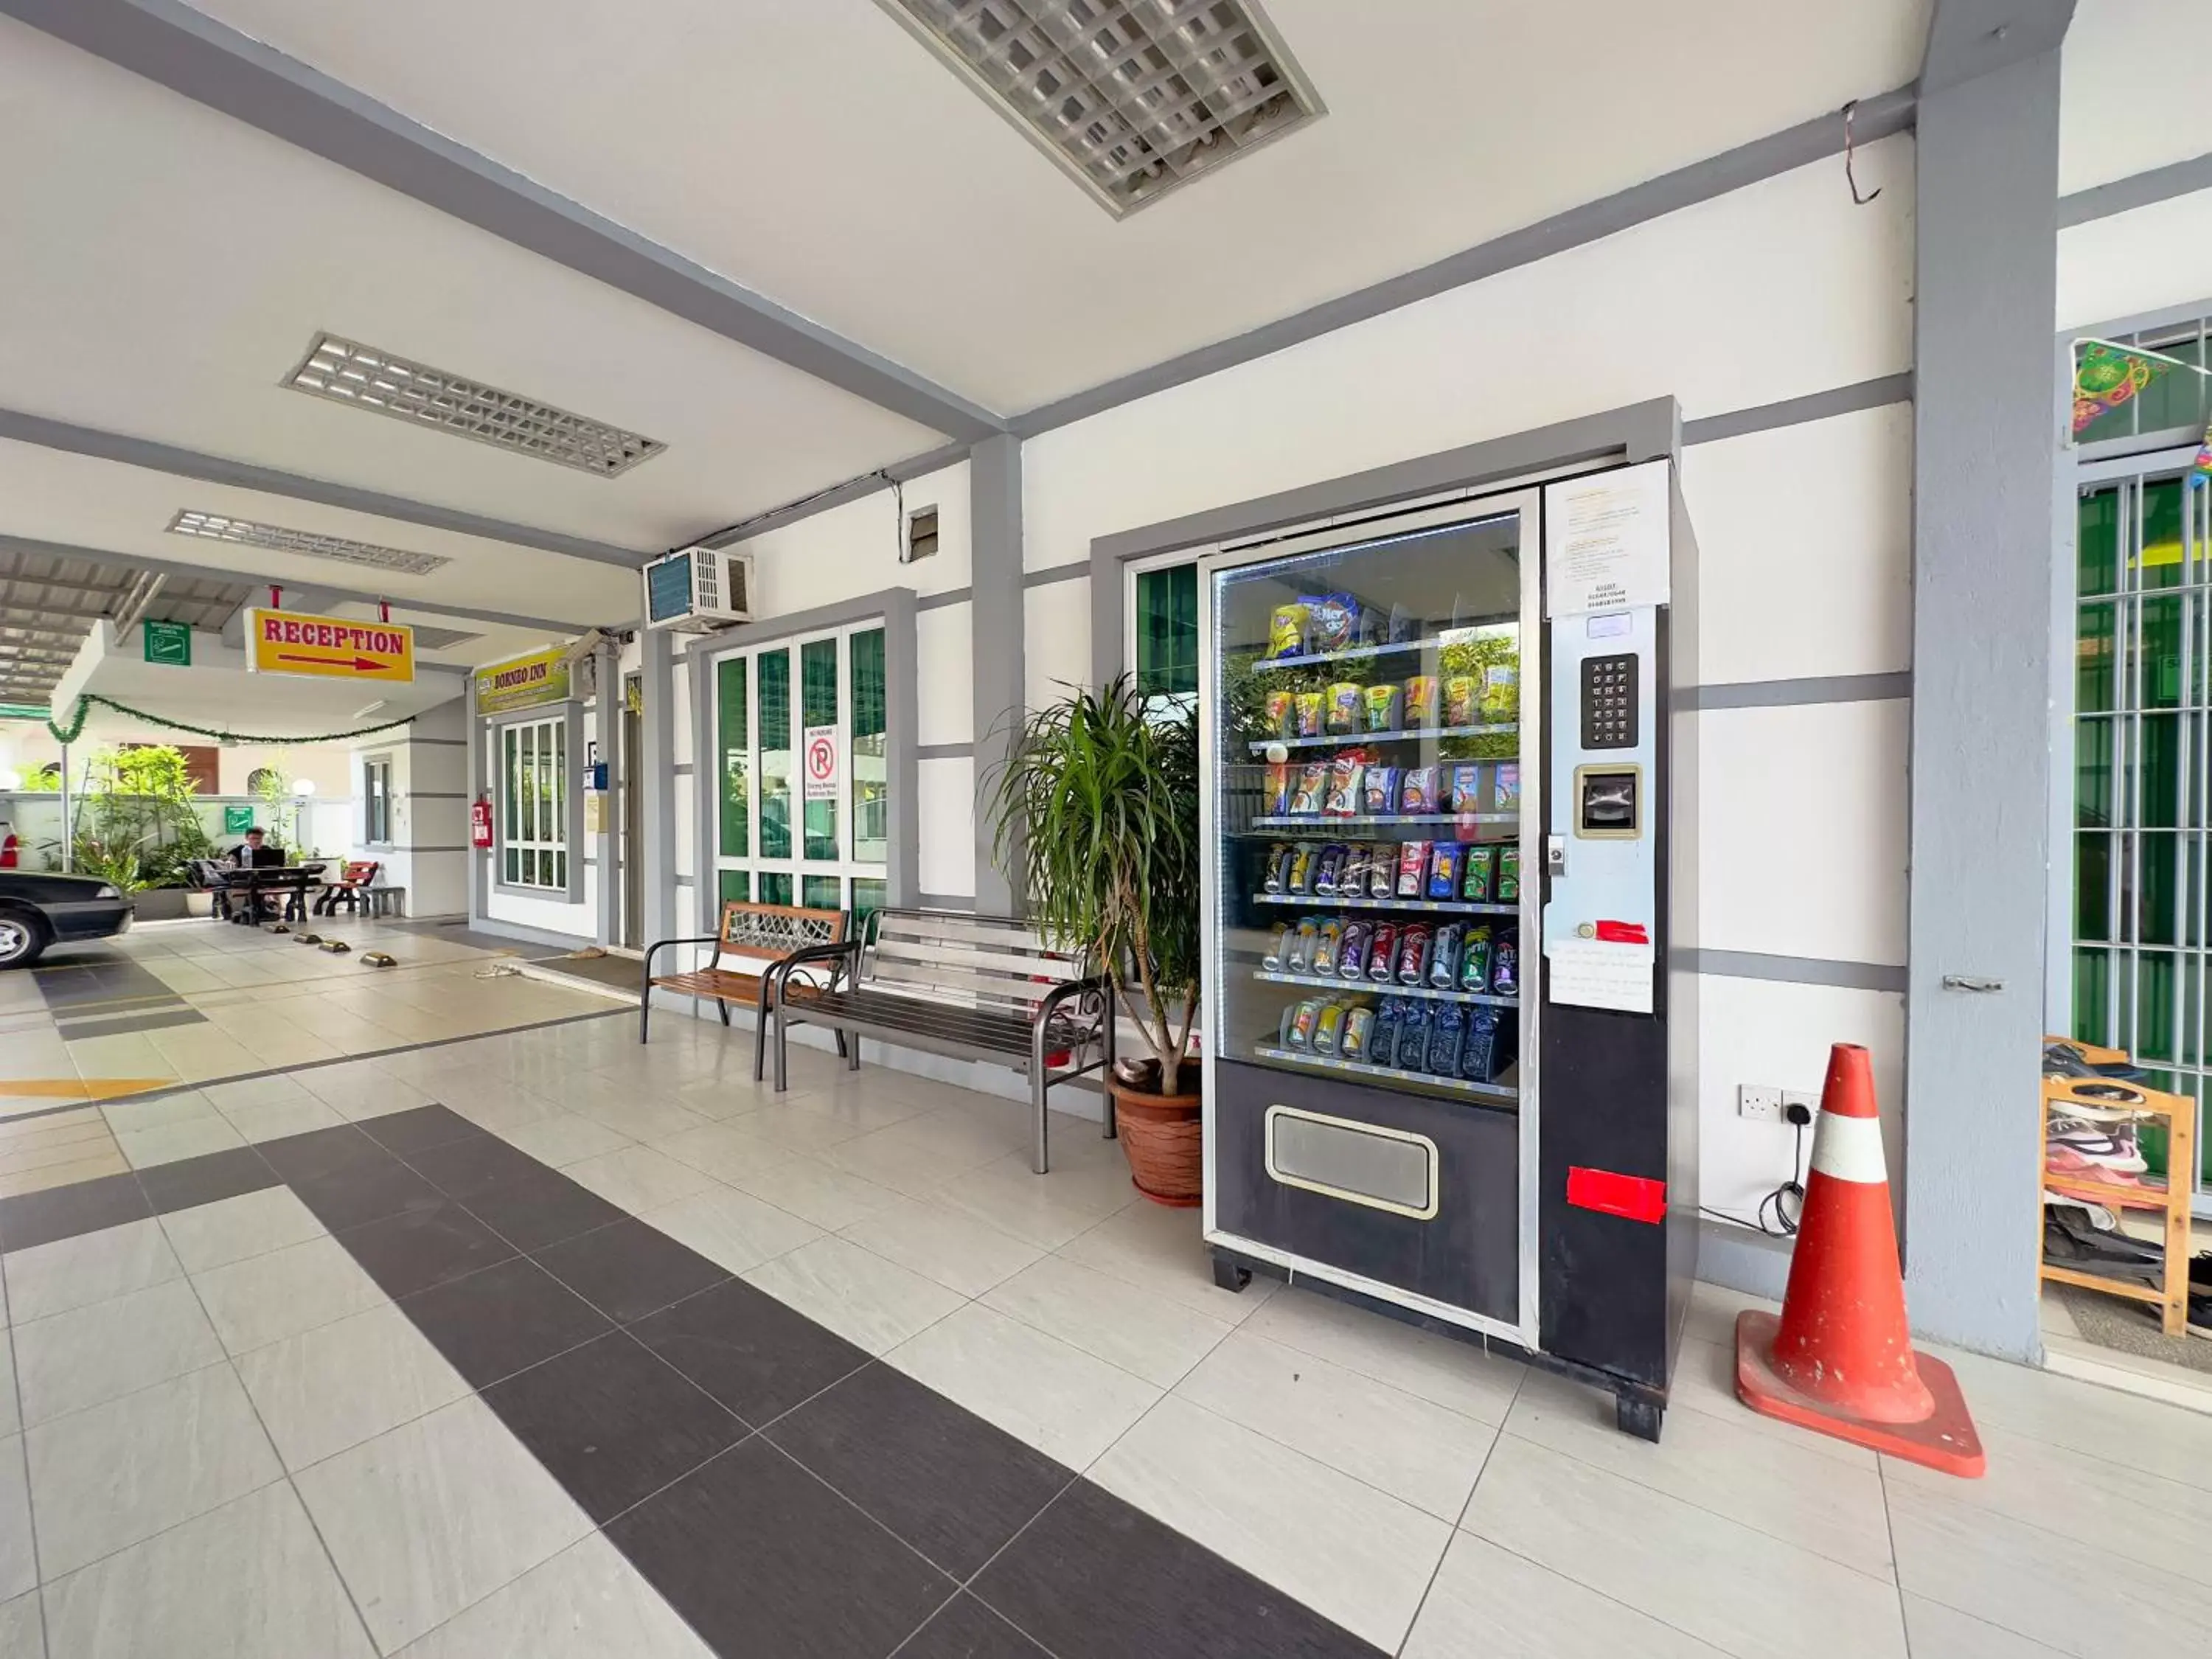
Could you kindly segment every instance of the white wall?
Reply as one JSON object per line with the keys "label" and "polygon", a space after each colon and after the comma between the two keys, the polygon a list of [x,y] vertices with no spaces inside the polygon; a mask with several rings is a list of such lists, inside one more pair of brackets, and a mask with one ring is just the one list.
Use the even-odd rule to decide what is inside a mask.
{"label": "white wall", "polygon": [[[417,917],[464,915],[467,908],[465,860],[468,830],[465,790],[465,699],[457,699],[418,716],[413,726],[391,734],[393,742],[364,741],[351,751],[352,793],[347,843],[357,857],[380,862],[380,884],[405,887],[406,913]],[[367,842],[364,764],[378,757],[388,758],[392,767],[391,839],[386,845]]]}
{"label": "white wall", "polygon": [[[1912,141],[1899,136],[1861,152],[1861,183],[1883,188],[1875,204],[1854,207],[1834,161],[1826,161],[1030,440],[1024,447],[1025,568],[1036,572],[1087,561],[1094,538],[1650,398],[1677,397],[1686,419],[1733,412],[1899,374],[1911,366]],[[1910,668],[1911,412],[1899,404],[1691,447],[1681,474],[1701,551],[1699,680],[1709,685],[1895,674]],[[1895,968],[1905,962],[1907,702],[1892,700],[1705,711],[1695,715],[1703,753],[1700,949]],[[1901,1108],[1903,998],[1893,994],[1713,975],[1701,1000],[1702,1178],[1706,1203],[1745,1214],[1791,1170],[1790,1133],[1734,1115],[1739,1082],[1817,1091],[1832,1041],[1871,1045],[1894,1133]],[[902,581],[929,594],[968,580],[965,471],[955,468],[907,489],[910,507],[940,483],[945,550],[923,566],[896,566],[893,507],[880,494],[752,541],[764,611],[773,616]],[[921,763],[921,888],[930,893],[972,893],[974,766],[963,756]],[[1025,601],[1025,685],[1033,705],[1090,673],[1090,589],[1082,578],[1030,587]],[[963,604],[921,613],[920,724],[924,744],[970,742],[969,609]]]}
{"label": "white wall", "polygon": [[2057,325],[2062,329],[2084,326],[2179,307],[2212,308],[2212,191],[2203,191],[2063,229],[2059,233]]}
{"label": "white wall", "polygon": [[[1676,396],[1686,419],[1731,412],[1898,374],[1911,366],[1912,147],[1898,137],[1862,152],[1861,181],[1884,187],[1874,205],[1854,207],[1832,161],[1809,167],[1034,439],[1024,449],[1028,568],[1043,570],[1087,557],[1092,538],[1656,397]],[[1911,410],[1902,404],[1690,447],[1681,477],[1700,547],[1700,680],[1711,684],[1894,673],[1910,667]],[[1895,967],[1905,962],[1906,710],[1897,700],[1702,712],[1700,948]],[[1903,1042],[1901,996],[1770,981],[1713,978],[1701,1004],[1702,1188],[1706,1204],[1745,1214],[1789,1172],[1790,1133],[1735,1117],[1739,1082],[1818,1091],[1831,1042],[1863,1040],[1875,1048],[1894,1128]],[[1034,702],[1089,656],[1089,584],[1071,580],[1030,590],[1027,616],[1028,684]]]}
{"label": "white wall", "polygon": [[[884,490],[744,543],[756,557],[757,616],[765,621],[896,586],[910,587],[924,601],[938,594],[959,593],[957,600],[921,611],[916,618],[920,674],[916,739],[923,747],[968,745],[973,742],[971,605],[966,595],[970,576],[971,521],[968,464],[963,461],[905,483],[903,512],[934,506],[939,512],[939,551],[916,564],[898,562],[904,523],[895,493]],[[920,890],[935,897],[973,896],[973,760],[948,755],[919,762]],[[712,788],[712,781],[692,774],[678,777],[678,869],[696,878],[695,786]],[[678,761],[690,761],[690,699],[683,678],[689,665],[678,662]]]}

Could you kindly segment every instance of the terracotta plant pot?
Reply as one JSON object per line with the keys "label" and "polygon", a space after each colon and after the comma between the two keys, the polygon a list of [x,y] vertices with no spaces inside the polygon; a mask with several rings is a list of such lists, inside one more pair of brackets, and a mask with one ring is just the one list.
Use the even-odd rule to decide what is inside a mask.
{"label": "terracotta plant pot", "polygon": [[[1201,1097],[1196,1091],[1171,1096],[1134,1087],[1115,1077],[1106,1080],[1115,1104],[1118,1132],[1137,1189],[1148,1199],[1165,1206],[1192,1208],[1203,1201]],[[1194,1080],[1198,1069],[1194,1062],[1182,1073]]]}

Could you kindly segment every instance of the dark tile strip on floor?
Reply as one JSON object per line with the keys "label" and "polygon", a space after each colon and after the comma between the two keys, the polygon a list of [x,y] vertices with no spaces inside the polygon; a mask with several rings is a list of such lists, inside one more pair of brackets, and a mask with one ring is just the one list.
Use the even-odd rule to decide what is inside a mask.
{"label": "dark tile strip on floor", "polygon": [[84,963],[61,963],[31,969],[32,976],[62,1037],[71,1040],[141,1031],[204,1022],[204,1017],[165,981],[137,962],[119,957]]}
{"label": "dark tile strip on floor", "polygon": [[1293,1600],[440,1104],[0,1200],[0,1249],[11,1250],[287,1183],[657,1590],[726,1659],[1370,1659],[1379,1651]]}

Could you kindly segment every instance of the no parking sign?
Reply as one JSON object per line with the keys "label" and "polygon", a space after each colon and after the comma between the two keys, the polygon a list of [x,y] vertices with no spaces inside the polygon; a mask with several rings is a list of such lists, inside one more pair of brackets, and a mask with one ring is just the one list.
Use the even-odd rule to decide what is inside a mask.
{"label": "no parking sign", "polygon": [[839,797],[842,772],[842,755],[837,726],[823,726],[805,727],[803,761],[805,775],[805,798],[808,800],[836,800]]}

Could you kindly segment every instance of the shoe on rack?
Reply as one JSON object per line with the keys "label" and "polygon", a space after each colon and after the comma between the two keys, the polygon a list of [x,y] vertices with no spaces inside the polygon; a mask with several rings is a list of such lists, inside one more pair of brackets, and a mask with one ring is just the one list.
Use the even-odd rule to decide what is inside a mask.
{"label": "shoe on rack", "polygon": [[2148,1075],[2143,1068],[2129,1062],[2096,1062],[2089,1060],[2077,1044],[2063,1041],[2046,1043],[2043,1054],[2045,1076],[2142,1081]]}
{"label": "shoe on rack", "polygon": [[2088,1225],[2070,1204],[2045,1206],[2045,1237],[2046,1253],[2080,1261],[2151,1266],[2163,1271],[2165,1253],[2161,1242],[2140,1239],[2123,1232],[2103,1233]]}
{"label": "shoe on rack", "polygon": [[2051,1147],[2063,1147],[2080,1157],[2112,1170],[2133,1175],[2143,1173],[2148,1167],[2137,1147],[2133,1122],[2107,1125],[2088,1122],[2053,1111],[2046,1142]]}
{"label": "shoe on rack", "polygon": [[2212,1340],[2212,1292],[2191,1291],[2188,1302],[2187,1330],[2191,1336]]}

